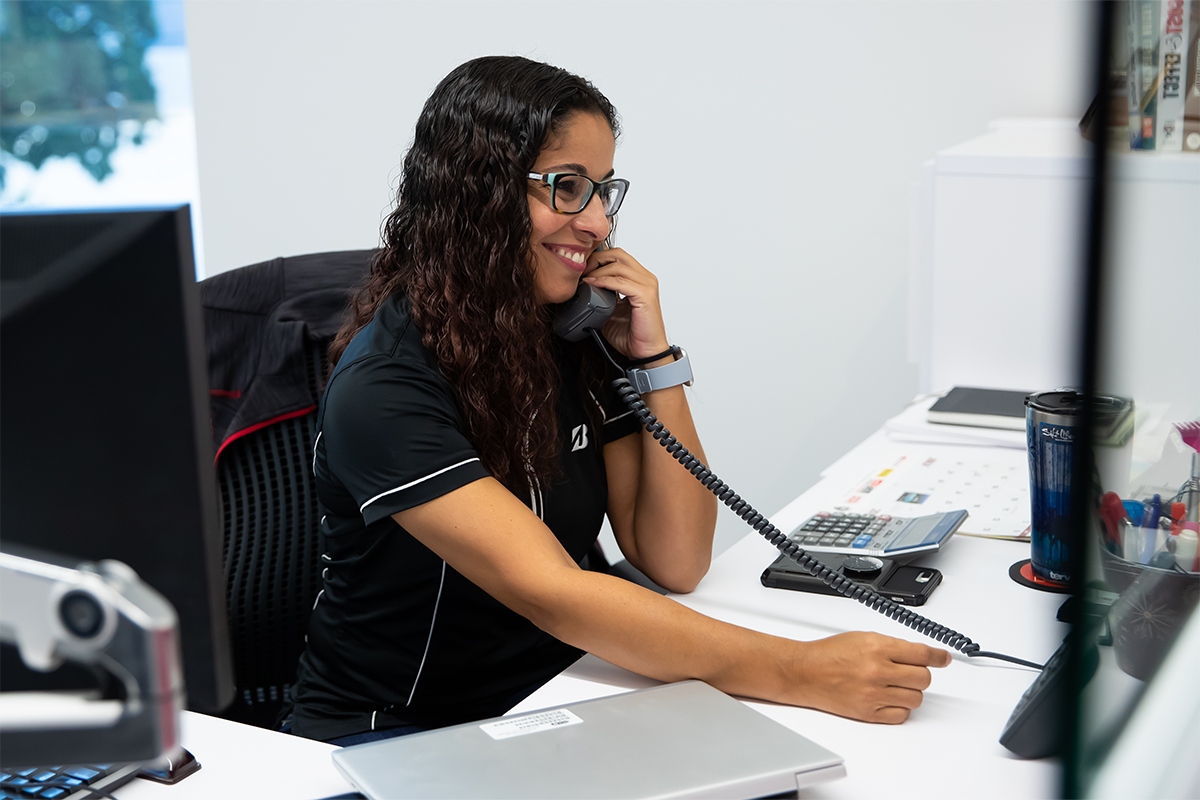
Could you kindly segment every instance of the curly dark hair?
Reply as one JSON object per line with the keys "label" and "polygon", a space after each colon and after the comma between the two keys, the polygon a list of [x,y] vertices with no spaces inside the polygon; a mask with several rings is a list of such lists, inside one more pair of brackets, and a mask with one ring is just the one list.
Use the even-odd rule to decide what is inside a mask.
{"label": "curly dark hair", "polygon": [[408,295],[414,320],[453,389],[471,441],[490,473],[514,491],[524,491],[530,478],[546,479],[556,473],[559,448],[556,406],[559,380],[548,308],[536,303],[526,176],[545,145],[576,112],[600,114],[618,137],[620,124],[614,107],[590,82],[557,67],[519,57],[484,57],[462,64],[439,83],[424,106],[402,169],[395,208],[383,225],[384,246],[373,263],[367,282],[353,297],[350,314],[330,346],[330,361],[335,364],[355,334],[368,324],[382,303],[396,291]]}

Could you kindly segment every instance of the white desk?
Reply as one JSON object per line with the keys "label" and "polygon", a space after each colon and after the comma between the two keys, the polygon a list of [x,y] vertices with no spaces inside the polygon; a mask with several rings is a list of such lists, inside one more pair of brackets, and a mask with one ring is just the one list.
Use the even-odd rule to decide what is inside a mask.
{"label": "white desk", "polygon": [[172,787],[137,778],[113,793],[120,800],[199,800],[251,798],[262,800],[285,798],[289,800],[314,800],[333,797],[351,792],[352,788],[334,767],[330,756],[336,746],[186,711],[182,719],[182,744],[196,756],[203,768]]}
{"label": "white desk", "polygon": [[[1037,674],[1032,670],[990,659],[968,659],[957,652],[951,666],[934,672],[933,683],[921,707],[901,726],[870,725],[806,709],[750,701],[752,707],[846,758],[848,777],[804,791],[804,797],[1047,797],[1059,794],[1057,765],[1053,760],[1025,761],[1015,758],[997,742],[1011,711]],[[983,649],[1044,663],[1066,636],[1067,626],[1054,620],[1056,611],[1067,596],[1023,588],[1008,578],[1008,566],[1028,556],[1028,544],[958,536],[940,553],[919,562],[942,570],[945,580],[918,612],[975,640]],[[933,645],[933,641],[849,599],[761,587],[758,577],[778,552],[757,534],[753,532],[717,559],[696,592],[674,599],[709,616],[777,635],[808,641],[848,630],[869,630]],[[652,685],[651,680],[587,656],[514,709],[515,713]],[[831,490],[828,477],[771,518],[777,527],[788,531],[821,508],[821,498]],[[882,443],[876,435],[847,456],[868,455]]]}
{"label": "white desk", "polygon": [[[845,757],[849,777],[805,791],[804,797],[1049,797],[1058,794],[1058,770],[1053,760],[1023,761],[1012,757],[997,741],[1012,709],[1035,677],[1034,671],[988,659],[969,659],[957,654],[951,666],[936,671],[923,705],[901,726],[869,725],[810,710],[753,702],[749,705]],[[984,648],[1039,662],[1045,661],[1065,636],[1067,627],[1053,619],[1065,596],[1023,588],[1008,578],[1009,565],[1028,556],[1028,544],[958,536],[940,553],[920,562],[941,569],[945,580],[919,612],[972,638]],[[332,746],[195,714],[184,715],[183,740],[205,767],[173,788],[138,780],[117,791],[120,800],[187,800],[204,797],[249,797],[328,798],[351,791],[331,763]],[[871,630],[924,643],[932,641],[848,599],[763,588],[758,579],[777,551],[752,531],[718,559],[696,592],[675,599],[702,613],[743,626],[798,639],[814,639],[849,630]],[[516,713],[653,685],[654,681],[587,656],[512,710]],[[777,526],[787,531],[821,508],[822,498],[837,489],[831,485],[870,460],[886,444],[881,432],[842,458],[829,476],[772,517]],[[941,447],[949,456],[956,448],[922,444],[921,449]]]}

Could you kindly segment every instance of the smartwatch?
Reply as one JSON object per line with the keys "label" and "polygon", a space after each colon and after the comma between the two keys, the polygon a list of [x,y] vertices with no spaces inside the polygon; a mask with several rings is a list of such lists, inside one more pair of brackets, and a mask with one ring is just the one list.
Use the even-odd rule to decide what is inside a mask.
{"label": "smartwatch", "polygon": [[626,376],[636,391],[640,394],[681,385],[692,385],[693,375],[686,351],[682,347],[674,346],[670,349],[675,360],[670,364],[649,369],[634,368],[626,370]]}

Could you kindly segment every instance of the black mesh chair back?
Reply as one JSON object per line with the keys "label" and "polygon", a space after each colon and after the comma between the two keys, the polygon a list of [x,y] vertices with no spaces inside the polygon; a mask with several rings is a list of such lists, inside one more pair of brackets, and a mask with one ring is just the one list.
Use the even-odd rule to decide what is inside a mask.
{"label": "black mesh chair back", "polygon": [[341,321],[351,290],[361,281],[371,255],[368,250],[283,258],[217,275],[201,283],[210,365],[209,369],[218,480],[224,526],[224,564],[236,686],[235,701],[221,716],[252,725],[272,728],[291,693],[312,607],[321,587],[319,513],[312,468],[317,404],[329,374],[327,348]]}
{"label": "black mesh chair back", "polygon": [[[217,466],[224,525],[224,555],[228,592],[227,599],[237,682],[237,696],[226,716],[248,724],[272,727],[282,706],[289,699],[299,657],[304,649],[309,615],[320,589],[318,525],[319,515],[311,465],[316,419],[316,411],[286,419],[237,439],[226,448]],[[324,342],[312,342],[307,355],[314,394],[318,396],[329,373]]]}

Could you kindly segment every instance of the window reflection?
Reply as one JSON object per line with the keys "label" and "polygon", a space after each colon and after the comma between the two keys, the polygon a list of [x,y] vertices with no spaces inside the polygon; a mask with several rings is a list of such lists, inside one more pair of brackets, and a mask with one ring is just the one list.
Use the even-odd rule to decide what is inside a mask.
{"label": "window reflection", "polygon": [[[1200,630],[1194,625],[1200,598],[1200,577],[1195,554],[1196,526],[1200,524],[1200,358],[1197,353],[1196,303],[1200,296],[1200,132],[1200,92],[1196,92],[1200,19],[1189,25],[1188,12],[1200,12],[1200,4],[1168,0],[1104,5],[1112,26],[1109,54],[1109,112],[1105,172],[1097,347],[1097,395],[1130,398],[1134,408],[1134,433],[1120,470],[1102,476],[1100,511],[1089,547],[1088,598],[1102,608],[1110,629],[1099,636],[1099,669],[1083,690],[1077,756],[1079,794],[1086,796],[1183,796],[1178,788],[1195,780],[1195,741],[1179,741],[1174,732],[1197,713],[1194,653],[1200,652]],[[1108,454],[1100,441],[1093,441],[1094,460],[1101,466]],[[1196,97],[1196,111],[1187,112],[1180,94]],[[1179,66],[1185,53],[1189,69],[1181,76]],[[1131,760],[1136,751],[1149,756]]]}
{"label": "window reflection", "polygon": [[[199,245],[198,183],[190,73],[181,0],[133,0],[94,2],[62,2],[58,0],[2,0],[0,10],[0,209],[137,207],[191,204],[195,240]],[[201,273],[201,254],[197,251],[197,268]]]}

